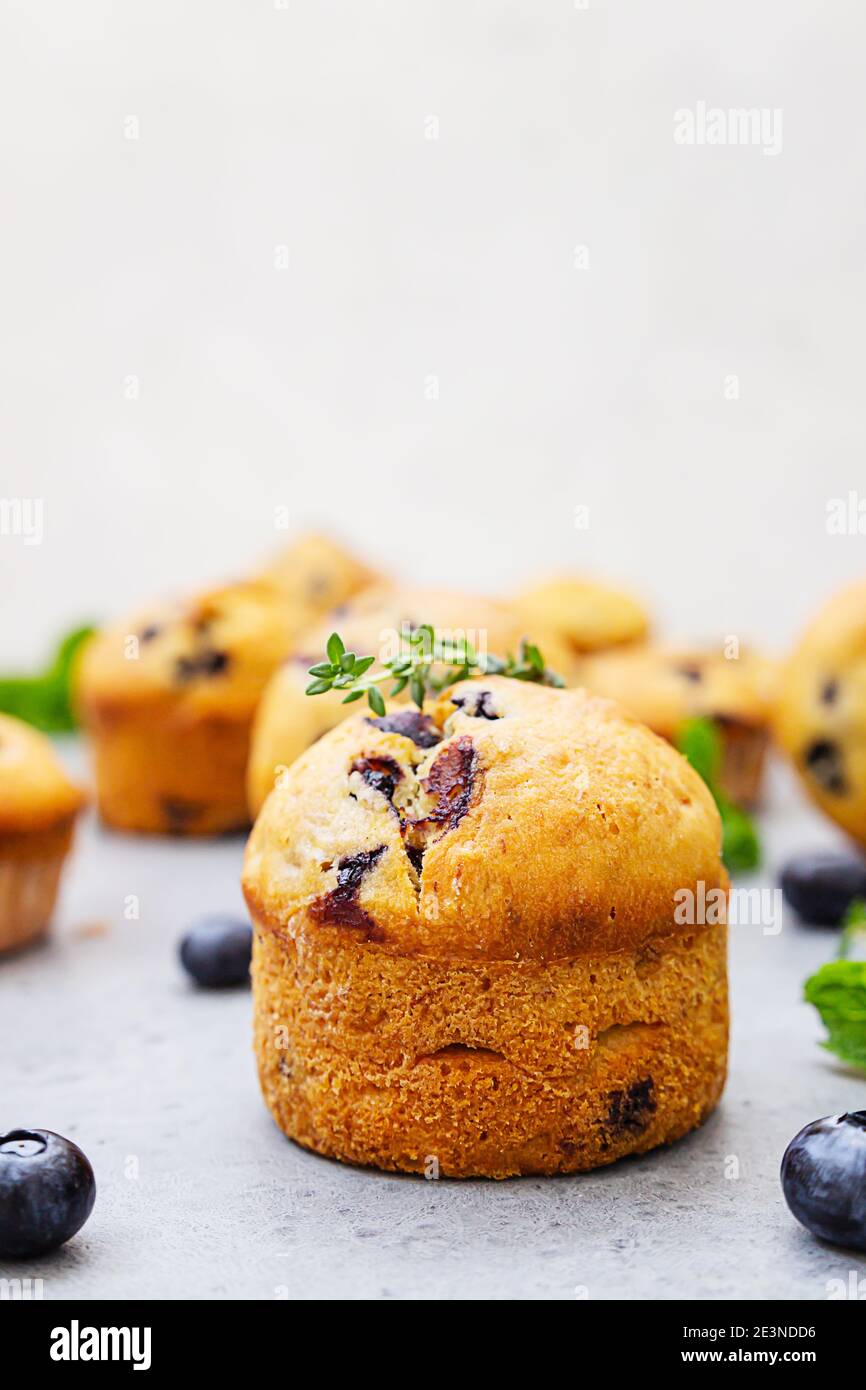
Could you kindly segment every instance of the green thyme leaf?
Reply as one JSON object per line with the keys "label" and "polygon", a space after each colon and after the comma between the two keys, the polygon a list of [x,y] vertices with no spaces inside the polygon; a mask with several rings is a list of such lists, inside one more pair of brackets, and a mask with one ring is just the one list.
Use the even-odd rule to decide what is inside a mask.
{"label": "green thyme leaf", "polygon": [[521,659],[524,664],[528,664],[531,668],[540,673],[544,672],[544,663],[540,652],[537,646],[525,640],[521,643]]}
{"label": "green thyme leaf", "polygon": [[866,961],[836,960],[824,965],[805,982],[804,999],[816,1007],[829,1035],[822,1045],[844,1062],[866,1069]]}
{"label": "green thyme leaf", "polygon": [[521,643],[519,657],[478,656],[466,638],[437,640],[434,628],[425,622],[404,636],[402,649],[395,657],[383,662],[381,669],[372,671],[376,658],[348,651],[338,633],[331,633],[327,643],[328,662],[320,661],[308,669],[313,678],[306,688],[307,695],[317,695],[332,689],[348,691],[342,703],[351,703],[366,694],[370,707],[381,716],[385,711],[384,699],[378,687],[388,679],[392,682],[390,696],[398,696],[408,685],[413,701],[422,709],[427,697],[474,674],[496,673],[557,687],[566,684],[561,677],[545,668],[541,651],[527,639]]}
{"label": "green thyme leaf", "polygon": [[419,708],[423,708],[425,697],[425,684],[420,675],[414,674],[410,681],[410,692],[413,700]]}

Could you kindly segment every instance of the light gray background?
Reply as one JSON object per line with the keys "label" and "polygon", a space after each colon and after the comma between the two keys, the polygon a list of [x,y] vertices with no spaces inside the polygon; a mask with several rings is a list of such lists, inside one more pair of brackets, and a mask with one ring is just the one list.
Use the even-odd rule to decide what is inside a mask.
{"label": "light gray background", "polygon": [[[862,352],[864,291],[864,8],[852,0],[733,0],[723,5],[680,0],[510,0],[74,0],[6,1],[0,35],[0,133],[3,465],[0,495],[44,498],[46,534],[41,548],[0,537],[1,660],[35,661],[64,624],[249,566],[275,546],[274,508],[334,526],[376,560],[419,578],[502,588],[554,563],[630,580],[651,601],[667,631],[690,637],[732,632],[784,646],[819,598],[866,567],[866,537],[826,535],[826,502],[863,482]],[[782,109],[782,152],[674,144],[674,111],[697,104]],[[577,505],[589,506],[590,530],[574,530]],[[725,377],[739,376],[740,399],[725,399]],[[589,268],[575,270],[575,246],[588,247]],[[288,247],[288,268],[275,269],[275,247]],[[139,399],[124,396],[129,375],[139,378]],[[426,399],[427,377],[438,377],[439,399]]]}

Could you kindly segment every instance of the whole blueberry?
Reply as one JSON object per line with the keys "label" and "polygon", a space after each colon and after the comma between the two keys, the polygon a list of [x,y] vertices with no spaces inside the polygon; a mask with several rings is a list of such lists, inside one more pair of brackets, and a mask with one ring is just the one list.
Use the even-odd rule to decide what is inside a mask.
{"label": "whole blueberry", "polygon": [[802,1129],[790,1143],[784,1154],[781,1167],[781,1182],[787,1204],[796,1218],[815,1235],[839,1245],[866,1251],[866,1110],[820,1119]]}
{"label": "whole blueberry", "polygon": [[781,885],[784,898],[803,920],[816,925],[838,926],[854,898],[866,898],[866,861],[854,855],[829,851],[818,851],[799,856],[788,863],[781,872]]}
{"label": "whole blueberry", "polygon": [[248,921],[226,916],[213,916],[194,922],[180,941],[179,952],[181,961],[188,974],[200,985],[210,988],[228,987],[248,983],[252,946],[252,929]]}
{"label": "whole blueberry", "polygon": [[19,1129],[0,1135],[0,1255],[11,1258],[39,1255],[59,1247],[80,1229],[91,1213],[96,1195],[95,1177],[90,1163],[77,1144],[51,1131]]}

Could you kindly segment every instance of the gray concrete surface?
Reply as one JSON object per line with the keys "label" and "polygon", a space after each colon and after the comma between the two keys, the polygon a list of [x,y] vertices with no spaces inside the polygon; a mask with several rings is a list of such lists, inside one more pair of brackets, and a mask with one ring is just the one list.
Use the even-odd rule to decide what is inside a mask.
{"label": "gray concrete surface", "polygon": [[[866,1078],[841,1069],[819,1047],[820,1023],[800,998],[802,980],[834,951],[834,936],[785,919],[778,936],[746,923],[732,930],[733,1039],[730,1081],[721,1108],[703,1130],[673,1148],[580,1177],[488,1183],[428,1182],[348,1168],[307,1154],[280,1136],[260,1101],[250,1049],[250,1003],[248,993],[206,994],[188,987],[175,960],[175,942],[186,921],[203,911],[242,907],[237,881],[242,842],[202,844],[137,839],[105,833],[91,819],[83,827],[51,943],[1,963],[0,997],[4,1039],[0,1064],[0,1127],[48,1127],[74,1138],[90,1156],[97,1174],[98,1200],[87,1227],[59,1253],[1,1271],[44,1279],[44,1297],[529,1299],[826,1298],[830,1279],[866,1278],[866,1257],[820,1245],[794,1222],[783,1203],[776,1173],[785,1144],[803,1124],[820,1115],[866,1105]],[[835,840],[781,775],[765,823],[769,869],[756,883],[772,886],[774,868],[790,851]],[[133,895],[141,904],[138,921],[124,916]]]}

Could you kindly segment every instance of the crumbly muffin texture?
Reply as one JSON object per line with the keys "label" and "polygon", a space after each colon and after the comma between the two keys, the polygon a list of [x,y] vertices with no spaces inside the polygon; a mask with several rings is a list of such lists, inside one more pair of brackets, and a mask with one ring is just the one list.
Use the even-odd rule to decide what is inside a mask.
{"label": "crumbly muffin texture", "polygon": [[809,796],[824,812],[860,844],[866,847],[866,583],[860,583],[835,594],[807,629],[784,668],[776,717],[776,731],[781,745],[789,755]]}
{"label": "crumbly muffin texture", "polygon": [[579,577],[557,576],[522,590],[515,599],[515,607],[529,627],[539,624],[552,629],[577,653],[587,653],[632,643],[646,637],[649,629],[649,618],[642,604],[632,595],[620,589]]}
{"label": "crumbly muffin texture", "polygon": [[243,885],[256,929],[253,971],[258,1065],[264,1097],[283,1130],[304,1145],[349,1161],[461,1176],[580,1170],[677,1138],[700,1122],[717,1101],[725,1076],[727,1008],[724,928],[678,924],[675,897],[682,888],[726,889],[717,811],[703,783],[672,748],[607,702],[578,691],[555,691],[501,678],[462,682],[424,713],[408,706],[351,717],[296,761],[266,802],[247,847]]}
{"label": "crumbly muffin texture", "polygon": [[312,698],[304,695],[310,680],[309,667],[324,657],[328,637],[336,627],[348,648],[360,654],[394,655],[393,646],[399,634],[427,622],[439,632],[466,638],[478,650],[502,656],[516,652],[522,638],[527,636],[540,647],[547,665],[568,680],[574,672],[574,656],[555,634],[538,624],[530,631],[510,606],[487,597],[440,589],[379,585],[371,588],[300,635],[295,652],[272,677],[265,690],[254,721],[247,778],[249,804],[253,815],[257,814],[280,768],[287,767],[313,742],[356,710],[344,704],[342,692],[331,692]]}

